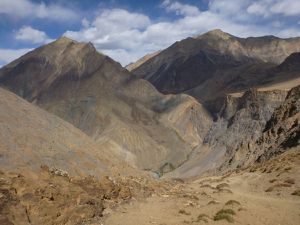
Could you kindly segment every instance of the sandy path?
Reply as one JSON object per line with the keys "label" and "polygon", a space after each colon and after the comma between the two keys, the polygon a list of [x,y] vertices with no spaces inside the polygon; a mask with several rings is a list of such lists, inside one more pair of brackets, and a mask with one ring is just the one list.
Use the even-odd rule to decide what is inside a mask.
{"label": "sandy path", "polygon": [[[233,216],[235,224],[256,225],[300,225],[300,196],[294,196],[290,194],[294,189],[300,187],[300,179],[299,166],[292,170],[282,175],[277,179],[283,180],[290,177],[294,177],[297,182],[290,187],[284,187],[272,192],[265,192],[265,189],[271,185],[269,181],[275,177],[277,173],[267,174],[258,172],[252,173],[247,172],[236,175],[232,175],[225,179],[215,178],[197,180],[189,183],[179,184],[172,189],[169,194],[162,196],[155,195],[143,201],[136,201],[129,205],[123,205],[114,212],[106,216],[103,225],[144,225],[148,224],[169,225],[192,224],[231,224],[224,220],[216,221],[213,219],[216,213],[223,208],[232,208],[237,214]],[[201,214],[206,214],[207,223],[201,220],[197,222],[197,217]],[[241,204],[224,205],[230,200],[235,200]],[[219,190],[215,188],[219,184],[223,184],[224,187]],[[207,204],[213,200],[216,204]]]}

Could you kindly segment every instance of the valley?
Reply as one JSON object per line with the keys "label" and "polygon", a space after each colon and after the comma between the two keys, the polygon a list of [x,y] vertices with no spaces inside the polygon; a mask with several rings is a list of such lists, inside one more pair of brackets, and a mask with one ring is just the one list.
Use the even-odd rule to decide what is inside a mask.
{"label": "valley", "polygon": [[1,68],[0,77],[0,224],[91,225],[137,225],[150,224],[167,225],[190,224],[284,224],[297,225],[300,221],[300,60],[300,38],[278,38],[274,36],[239,38],[219,30],[214,30],[204,34],[179,41],[165,49],[146,56],[126,67],[96,49],[92,43],[79,42],[66,37],[62,37],[31,51]]}

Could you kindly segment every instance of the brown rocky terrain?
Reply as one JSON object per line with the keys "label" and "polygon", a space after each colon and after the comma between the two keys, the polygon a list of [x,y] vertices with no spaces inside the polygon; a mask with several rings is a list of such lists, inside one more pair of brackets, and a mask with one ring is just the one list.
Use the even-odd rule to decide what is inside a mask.
{"label": "brown rocky terrain", "polygon": [[97,179],[91,176],[75,178],[49,170],[47,166],[43,166],[40,172],[34,177],[24,176],[20,173],[4,172],[0,171],[0,223],[4,225],[19,224],[45,224],[49,225],[76,224],[102,224],[103,216],[121,204],[127,204],[131,202],[144,199],[154,193],[164,193],[164,190],[171,185],[166,182],[162,182],[152,181],[149,177],[119,176],[113,178],[108,176]]}
{"label": "brown rocky terrain", "polygon": [[122,162],[126,169],[126,164],[114,149],[108,149],[95,144],[94,141],[85,134],[70,124],[55,116],[31,104],[12,93],[0,88],[0,162],[1,170],[20,172],[33,175],[40,170],[41,165],[47,165],[52,169],[56,169],[72,176],[82,176],[93,175],[97,177],[103,176],[110,173],[113,166]]}
{"label": "brown rocky terrain", "polygon": [[299,148],[295,148],[265,163],[254,165],[248,169],[226,174],[222,176],[196,178],[176,184],[164,194],[155,194],[143,201],[134,202],[130,205],[121,205],[117,210],[105,215],[103,224],[116,225],[127,225],[138,224],[142,225],[151,224],[164,224],[168,225],[189,224],[244,224],[263,225],[284,224],[295,225],[299,223],[300,219],[299,211],[300,205],[299,187],[300,153]]}
{"label": "brown rocky terrain", "polygon": [[44,224],[48,225],[77,224],[101,224],[105,225],[162,224],[174,225],[181,224],[228,224],[233,223],[258,225],[263,224],[270,225],[280,223],[280,224],[295,225],[300,221],[299,209],[300,205],[300,186],[299,182],[300,148],[295,148],[264,163],[258,163],[246,169],[228,173],[222,176],[194,178],[189,180],[153,180],[149,177],[131,176],[104,177],[99,180],[92,177],[73,178],[49,171],[48,167],[43,167],[40,173],[34,178],[15,173],[0,172],[0,218],[1,224]]}
{"label": "brown rocky terrain", "polygon": [[183,163],[194,149],[200,146],[205,133],[209,128],[212,121],[210,115],[203,106],[190,96],[184,95],[171,95],[165,96],[156,91],[154,87],[146,81],[133,78],[126,69],[122,68],[120,64],[100,53],[90,44],[81,43],[62,37],[56,41],[32,51],[4,67],[0,71],[0,82],[1,86],[14,92],[29,101],[56,115],[69,122],[84,132],[100,145],[119,152],[126,161],[132,165],[140,168],[159,172],[164,171],[164,167],[168,165],[175,167]]}
{"label": "brown rocky terrain", "polygon": [[[266,123],[271,117],[275,109],[283,103],[288,91],[296,82],[288,83],[287,87],[278,90],[278,84],[291,81],[299,75],[298,53],[292,54],[279,66],[268,68],[276,77],[277,84],[269,73],[266,77],[267,83],[262,80],[258,80],[257,70],[253,70],[254,76],[247,75],[249,79],[256,82],[258,90],[254,89],[237,93],[224,94],[222,98],[212,101],[215,107],[220,109],[214,116],[214,120],[206,108],[191,97],[185,94],[175,95],[163,95],[157,92],[147,81],[135,78],[118,64],[108,57],[96,51],[91,44],[79,43],[63,37],[54,42],[33,51],[6,66],[0,70],[0,82],[2,86],[69,122],[79,128],[95,141],[97,146],[112,151],[132,166],[162,174],[173,171],[167,176],[177,176],[182,177],[191,176],[209,171],[216,173],[236,168],[249,158],[245,155],[248,150],[238,151],[261,137]],[[223,43],[216,47],[221,53],[221,58],[230,52],[234,60],[245,63],[257,63],[264,64],[263,59],[245,52],[250,51],[249,43],[256,44],[252,40],[246,45],[248,50],[237,53],[233,51],[231,44],[237,38],[218,31],[213,31],[195,39],[209,41],[212,48],[212,42]],[[197,51],[198,42],[177,43],[172,47],[189,55],[191,51]],[[266,41],[261,41],[263,45],[270,45],[269,36]],[[298,39],[285,40],[292,44]],[[220,59],[220,63],[231,62],[227,60]],[[269,58],[270,63],[274,63],[274,58]],[[238,159],[240,163],[233,163],[234,159]],[[205,89],[213,89],[209,84]],[[280,53],[276,60],[282,59]],[[150,61],[162,54],[157,54]],[[281,39],[271,38],[280,42]],[[235,66],[227,65],[229,69]],[[244,80],[240,77],[237,82]],[[251,158],[250,163],[256,160]],[[248,57],[241,56],[242,53]]]}
{"label": "brown rocky terrain", "polygon": [[[143,78],[151,82],[157,89],[163,93],[188,93],[204,104],[213,113],[217,113],[220,109],[220,104],[216,104],[217,101],[223,101],[224,97],[229,93],[240,91],[244,91],[250,88],[264,85],[272,83],[278,83],[299,77],[299,69],[290,67],[288,70],[285,66],[276,67],[285,60],[290,54],[300,51],[300,38],[281,39],[273,36],[240,38],[231,35],[220,30],[214,30],[197,37],[189,38],[183,40],[175,43],[155,56],[146,61],[132,71],[137,77]],[[294,64],[299,62],[299,60],[294,59]],[[294,58],[299,57],[295,55]]]}
{"label": "brown rocky terrain", "polygon": [[[64,37],[29,53],[0,69],[0,224],[93,225],[174,224],[226,224],[230,223],[249,224],[299,224],[300,192],[299,116],[300,106],[299,65],[299,53],[289,54],[298,49],[299,38],[283,39],[268,37],[241,39],[217,30],[203,35],[178,42],[156,55],[147,57],[140,61],[141,65],[131,65],[135,73],[141,68],[152,69],[164,62],[163,66],[147,78],[156,86],[156,82],[171,94],[165,95],[160,93],[147,81],[135,76],[108,57],[96,51],[92,44],[80,43]],[[197,99],[184,93],[194,95]]]}
{"label": "brown rocky terrain", "polygon": [[159,51],[152,53],[148,54],[141,58],[137,61],[126,66],[126,69],[129,71],[131,71],[137,68],[144,63],[153,57],[160,53],[160,51]]}
{"label": "brown rocky terrain", "polygon": [[[194,176],[205,171],[209,171],[214,174],[218,174],[229,169],[234,169],[242,165],[244,161],[253,162],[257,159],[252,158],[250,159],[245,155],[249,151],[242,148],[247,148],[250,142],[257,140],[261,137],[266,125],[276,108],[280,106],[284,101],[288,92],[284,90],[260,91],[254,89],[247,91],[241,96],[236,97],[228,95],[217,120],[213,123],[210,129],[207,133],[204,139],[203,146],[199,151],[195,153],[192,159],[173,172],[173,175],[181,177],[185,177]],[[261,151],[262,152],[266,151],[265,147]]]}

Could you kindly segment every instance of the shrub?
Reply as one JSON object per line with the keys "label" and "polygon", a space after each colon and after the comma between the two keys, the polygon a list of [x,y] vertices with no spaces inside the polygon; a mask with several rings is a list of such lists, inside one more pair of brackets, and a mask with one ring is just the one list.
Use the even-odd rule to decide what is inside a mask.
{"label": "shrub", "polygon": [[219,204],[220,203],[214,200],[213,200],[209,202],[208,203],[207,205]]}
{"label": "shrub", "polygon": [[228,187],[230,186],[226,183],[222,183],[216,186],[217,189],[221,189],[227,187]]}
{"label": "shrub", "polygon": [[190,215],[190,213],[185,211],[186,210],[183,209],[179,210],[179,213],[185,215]]}
{"label": "shrub", "polygon": [[295,180],[291,178],[286,179],[284,182],[290,184],[295,184]]}
{"label": "shrub", "polygon": [[231,223],[235,222],[234,221],[234,218],[231,216],[236,214],[235,213],[232,209],[223,209],[219,211],[218,211],[214,217],[214,220],[217,221],[222,220],[226,220]]}
{"label": "shrub", "polygon": [[300,189],[298,189],[296,190],[291,194],[293,195],[300,196]]}
{"label": "shrub", "polygon": [[200,214],[199,216],[198,214],[197,220],[195,222],[205,221],[203,222],[207,223],[208,221],[209,216],[206,214]]}
{"label": "shrub", "polygon": [[239,202],[235,200],[230,200],[226,202],[225,205],[241,205],[240,202]]}

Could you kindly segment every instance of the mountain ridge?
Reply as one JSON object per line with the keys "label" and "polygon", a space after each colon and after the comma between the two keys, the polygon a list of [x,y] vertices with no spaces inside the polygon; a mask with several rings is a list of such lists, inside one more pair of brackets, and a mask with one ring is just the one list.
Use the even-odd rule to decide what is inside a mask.
{"label": "mountain ridge", "polygon": [[[18,59],[0,70],[0,85],[11,91],[32,102],[49,112],[53,113],[80,129],[91,137],[97,142],[101,143],[105,142],[109,145],[117,145],[132,165],[142,168],[157,171],[166,163],[177,165],[183,162],[192,149],[201,145],[201,141],[212,120],[209,113],[192,97],[185,95],[171,95],[165,96],[161,94],[147,81],[135,78],[124,68],[119,64],[103,54],[99,54],[91,44],[80,43],[63,38],[37,49]],[[177,115],[167,110],[172,107],[176,108]]]}

